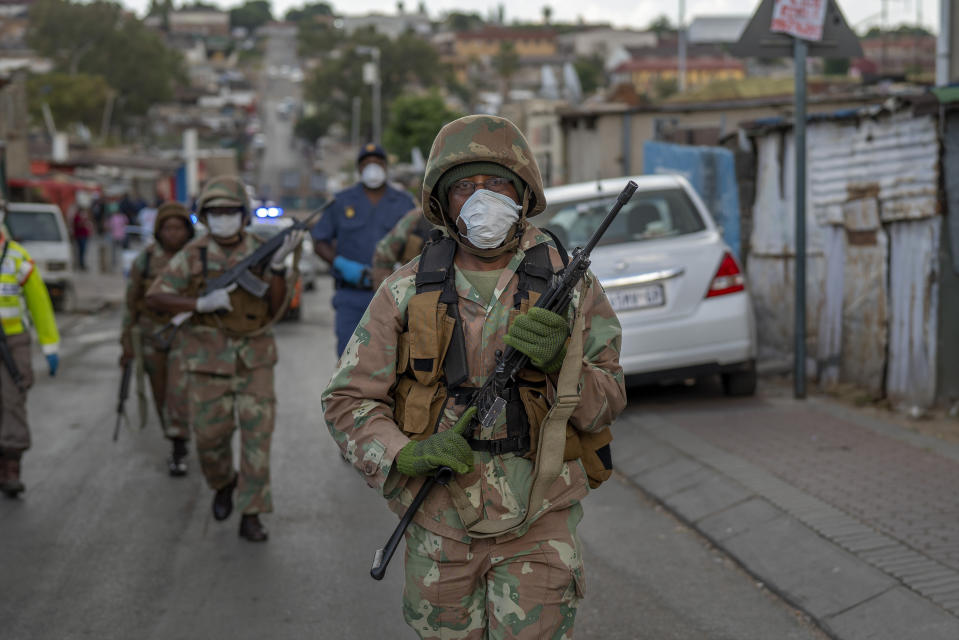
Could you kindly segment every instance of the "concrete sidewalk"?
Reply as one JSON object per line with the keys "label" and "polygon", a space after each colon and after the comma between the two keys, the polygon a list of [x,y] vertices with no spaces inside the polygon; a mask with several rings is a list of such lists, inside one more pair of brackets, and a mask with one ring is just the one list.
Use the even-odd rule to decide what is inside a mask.
{"label": "concrete sidewalk", "polygon": [[614,460],[616,470],[723,549],[768,587],[817,620],[826,632],[841,640],[878,639],[956,640],[959,636],[959,445],[911,432],[826,399],[795,400],[785,397],[760,397],[742,400],[719,398],[711,404],[636,407],[615,425]]}

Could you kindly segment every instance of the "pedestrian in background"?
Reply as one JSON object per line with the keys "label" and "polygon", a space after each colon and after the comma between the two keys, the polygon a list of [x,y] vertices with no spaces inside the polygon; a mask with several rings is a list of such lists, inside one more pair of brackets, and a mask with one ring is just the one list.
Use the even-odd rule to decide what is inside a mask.
{"label": "pedestrian in background", "polygon": [[[267,263],[252,267],[256,276],[268,280],[269,288],[263,299],[234,286],[202,294],[208,281],[222,274],[255,251],[264,242],[244,228],[252,215],[245,185],[232,175],[211,178],[198,197],[197,214],[210,232],[191,241],[173,257],[147,292],[146,303],[152,310],[175,314],[189,311],[192,315],[187,325],[180,328],[183,354],[188,372],[188,405],[201,467],[209,487],[215,491],[211,510],[216,521],[228,519],[234,508],[234,489],[242,516],[238,535],[252,542],[267,541],[268,534],[258,515],[273,511],[270,483],[270,447],[275,418],[274,368],[278,351],[269,324],[283,306],[287,287],[284,258],[302,243],[303,232],[292,232]],[[234,469],[231,441],[238,424],[240,432],[240,470]]]}
{"label": "pedestrian in background", "polygon": [[179,339],[172,346],[160,347],[153,337],[172,319],[172,314],[153,310],[147,307],[145,297],[150,287],[172,258],[195,234],[189,211],[178,202],[168,202],[158,209],[154,225],[154,242],[141,251],[133,261],[128,280],[121,335],[121,367],[132,361],[138,352],[149,380],[155,405],[165,437],[171,441],[172,449],[167,462],[170,476],[184,476],[187,472],[187,445],[190,435],[186,400],[188,389]]}
{"label": "pedestrian in background", "polygon": [[[423,214],[446,234],[426,246],[419,258],[398,269],[377,291],[322,397],[326,425],[346,457],[398,514],[403,514],[427,477],[445,465],[456,473],[446,487],[437,486],[421,504],[406,532],[406,571],[402,613],[420,638],[515,639],[571,638],[577,606],[585,591],[583,559],[577,528],[583,514],[580,499],[611,474],[609,426],[627,404],[620,359],[621,327],[598,280],[589,272],[576,288],[570,308],[563,314],[532,307],[565,264],[552,239],[528,221],[546,208],[542,177],[524,136],[509,120],[491,116],[469,116],[445,125],[432,145],[422,192]],[[529,363],[506,392],[507,405],[491,425],[473,422],[477,409],[466,407],[497,364],[497,354],[509,346],[529,357]]]}
{"label": "pedestrian in background", "polygon": [[77,266],[80,271],[87,271],[86,258],[86,252],[90,236],[92,235],[93,230],[93,226],[86,208],[78,208],[74,215],[72,225],[72,234],[76,245],[77,257]]}
{"label": "pedestrian in background", "polygon": [[371,270],[374,290],[379,288],[383,281],[398,267],[403,265],[418,256],[435,228],[423,215],[421,209],[415,208],[410,211],[377,243],[371,265]]}
{"label": "pedestrian in background", "polygon": [[119,263],[126,236],[126,227],[128,223],[128,218],[115,203],[109,206],[112,210],[108,222],[109,234],[111,242],[111,266],[114,271]]}
{"label": "pedestrian in background", "polygon": [[409,194],[393,187],[387,181],[387,154],[380,145],[369,143],[362,147],[357,158],[357,166],[360,176],[358,183],[336,194],[334,203],[321,218],[312,231],[316,253],[331,265],[336,287],[332,302],[335,311],[335,329],[337,340],[337,356],[341,355],[349,339],[373,296],[371,264],[377,242],[393,228],[400,218],[416,205]]}
{"label": "pedestrian in background", "polygon": [[[30,349],[31,340],[25,310],[34,327],[48,366],[49,376],[55,376],[59,363],[59,335],[52,306],[47,289],[31,257],[21,245],[6,236],[0,231],[0,297],[0,329],[5,336],[12,363],[0,365],[0,492],[13,499],[26,489],[21,479],[21,462],[24,453],[31,445],[26,403],[28,390],[34,383]],[[6,212],[6,204],[0,196],[0,227]]]}

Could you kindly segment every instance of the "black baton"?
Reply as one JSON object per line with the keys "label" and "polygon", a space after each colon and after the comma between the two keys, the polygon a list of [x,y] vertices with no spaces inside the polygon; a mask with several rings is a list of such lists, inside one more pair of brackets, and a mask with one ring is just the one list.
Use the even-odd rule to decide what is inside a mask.
{"label": "black baton", "polygon": [[433,476],[428,477],[421,487],[384,547],[375,552],[370,574],[375,580],[382,580],[385,574],[388,565],[400,541],[418,509],[432,488],[434,484],[447,485],[453,477],[453,471],[448,467],[440,467]]}

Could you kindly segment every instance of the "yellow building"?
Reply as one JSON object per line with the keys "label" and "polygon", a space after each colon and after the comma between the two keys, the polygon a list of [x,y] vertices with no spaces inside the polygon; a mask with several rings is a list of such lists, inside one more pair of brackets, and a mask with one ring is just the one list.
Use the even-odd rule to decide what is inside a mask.
{"label": "yellow building", "polygon": [[464,60],[489,58],[498,54],[503,43],[512,43],[514,50],[521,60],[525,58],[554,56],[557,52],[556,34],[553,30],[545,29],[494,27],[486,27],[478,30],[458,32],[455,37],[453,50],[456,57]]}
{"label": "yellow building", "polygon": [[[632,84],[638,94],[647,94],[655,90],[657,83],[664,81],[678,81],[678,59],[673,58],[648,58],[627,60],[615,68],[612,74],[614,84]],[[718,58],[690,58],[686,64],[686,87],[702,86],[718,80],[737,80],[745,77],[745,67],[739,60]]]}

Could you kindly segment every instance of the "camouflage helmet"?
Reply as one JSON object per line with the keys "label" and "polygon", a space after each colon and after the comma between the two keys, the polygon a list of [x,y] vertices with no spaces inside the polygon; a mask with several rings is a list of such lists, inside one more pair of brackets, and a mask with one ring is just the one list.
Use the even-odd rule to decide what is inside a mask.
{"label": "camouflage helmet", "polygon": [[157,210],[157,214],[154,223],[154,236],[159,237],[161,227],[166,220],[170,218],[180,218],[185,222],[190,239],[195,236],[195,230],[191,218],[190,213],[185,206],[178,202],[174,201],[169,201],[162,204]]}
{"label": "camouflage helmet", "polygon": [[436,136],[431,149],[423,180],[422,199],[424,213],[427,219],[435,225],[449,228],[450,223],[441,203],[446,201],[435,192],[440,179],[449,170],[460,165],[477,162],[491,162],[505,167],[517,175],[528,186],[524,191],[521,219],[537,215],[545,209],[546,203],[541,174],[535,159],[522,132],[509,119],[488,115],[471,115],[456,120],[445,125]]}
{"label": "camouflage helmet", "polygon": [[251,213],[249,198],[244,184],[239,178],[229,175],[223,175],[210,178],[203,188],[197,200],[196,208],[198,216],[203,217],[205,209],[211,207],[227,207],[234,206],[243,208],[245,217]]}

